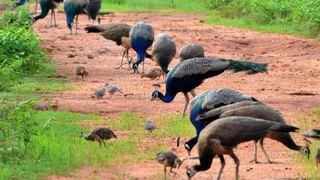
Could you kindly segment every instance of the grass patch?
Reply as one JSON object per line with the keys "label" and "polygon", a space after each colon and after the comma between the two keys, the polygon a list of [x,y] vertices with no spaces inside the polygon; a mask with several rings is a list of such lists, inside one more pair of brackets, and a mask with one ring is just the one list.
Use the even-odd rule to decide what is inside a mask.
{"label": "grass patch", "polygon": [[206,8],[200,3],[196,1],[180,0],[174,0],[173,4],[171,0],[155,0],[151,1],[137,0],[104,0],[103,3],[102,7],[102,11],[107,12],[111,12],[109,11],[116,12],[176,12],[174,11],[183,12],[203,12]]}
{"label": "grass patch", "polygon": [[174,115],[170,114],[152,117],[153,118],[148,118],[143,116],[139,116],[134,113],[130,112],[125,112],[120,114],[119,121],[116,122],[111,124],[111,127],[114,128],[121,130],[130,131],[138,135],[145,135],[150,133],[145,130],[144,129],[144,124],[148,121],[146,120],[150,120],[156,124],[156,128],[152,133],[155,137],[162,138],[184,136],[191,136],[195,134],[194,128],[193,127],[188,117],[183,118],[179,115]]}
{"label": "grass patch", "polygon": [[[296,158],[298,163],[303,165],[305,170],[305,173],[308,179],[320,179],[320,175],[319,170],[320,169],[316,168],[316,163],[315,156],[318,148],[320,148],[320,142],[316,140],[312,140],[312,144],[310,148],[311,152],[311,155],[309,160],[305,159],[304,157],[302,161],[299,157]],[[299,128],[300,126],[302,132],[311,129],[315,128],[319,128],[320,120],[320,107],[318,107],[313,109],[309,115],[300,116],[298,119],[299,119]]]}
{"label": "grass patch", "polygon": [[204,22],[208,24],[214,24],[237,27],[244,28],[266,32],[275,32],[285,34],[296,35],[320,39],[320,18],[319,13],[320,1],[316,0],[302,0],[298,2],[292,1],[288,1],[272,0],[268,1],[248,0],[214,0],[216,1],[208,0],[197,1],[181,0],[155,0],[151,1],[135,0],[103,0],[102,11],[107,12],[154,12],[169,13],[173,12],[196,13],[200,13],[208,15],[208,18]]}
{"label": "grass patch", "polygon": [[30,137],[32,142],[29,144],[24,157],[17,162],[4,164],[0,163],[1,174],[0,179],[37,179],[42,178],[50,174],[67,174],[70,170],[81,166],[85,164],[96,166],[99,165],[107,165],[111,162],[117,161],[119,157],[137,153],[136,152],[136,144],[131,137],[121,139],[113,142],[109,141],[108,140],[106,148],[102,148],[96,143],[89,142],[79,137],[80,133],[88,130],[73,121],[86,120],[99,120],[100,117],[93,115],[86,115],[67,112],[56,112],[49,111],[45,112],[35,112],[30,116],[37,125],[38,132]]}

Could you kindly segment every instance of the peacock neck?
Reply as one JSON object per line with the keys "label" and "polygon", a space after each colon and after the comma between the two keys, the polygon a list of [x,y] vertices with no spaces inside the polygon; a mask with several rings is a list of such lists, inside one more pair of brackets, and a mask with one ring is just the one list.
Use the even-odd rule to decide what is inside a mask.
{"label": "peacock neck", "polygon": [[159,91],[159,96],[158,96],[163,102],[168,103],[172,102],[176,95],[177,94],[172,93],[167,91],[165,95],[164,95],[160,92]]}
{"label": "peacock neck", "polygon": [[204,130],[205,126],[205,125],[199,121],[197,120],[196,119],[198,115],[202,113],[201,104],[195,104],[192,108],[190,114],[190,120],[193,125],[195,128],[196,129],[197,137],[197,139],[199,135],[203,128]]}
{"label": "peacock neck", "polygon": [[211,150],[212,149],[208,149],[206,153],[206,151],[202,151],[199,153],[200,159],[200,165],[195,165],[193,168],[197,171],[203,171],[208,170],[211,166],[214,156],[214,155]]}
{"label": "peacock neck", "polygon": [[144,61],[145,57],[145,53],[143,52],[138,52],[138,58],[136,62],[138,64],[139,64]]}

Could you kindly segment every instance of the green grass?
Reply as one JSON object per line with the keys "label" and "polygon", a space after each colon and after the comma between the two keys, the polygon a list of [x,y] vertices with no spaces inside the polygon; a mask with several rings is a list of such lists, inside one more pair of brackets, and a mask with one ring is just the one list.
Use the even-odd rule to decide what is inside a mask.
{"label": "green grass", "polygon": [[182,0],[175,0],[175,4],[171,4],[171,0],[154,0],[150,1],[138,0],[106,0],[104,1],[103,2],[102,11],[109,12],[163,12],[172,12],[176,11],[181,12],[203,12],[204,9],[205,11],[205,7],[200,4],[200,3],[196,1]]}
{"label": "green grass", "polygon": [[9,88],[5,91],[0,91],[0,100],[3,101],[11,101],[11,102],[15,101],[36,100],[40,99],[40,94],[48,94],[61,91],[69,90],[73,89],[73,87],[66,85],[67,80],[59,78],[52,78],[49,76],[53,76],[55,72],[55,68],[53,64],[49,63],[45,63],[41,64],[42,68],[36,74],[30,75],[20,78],[16,84]]}
{"label": "green grass", "polygon": [[[320,148],[320,142],[316,140],[311,139],[312,143],[311,148],[310,146],[311,151],[311,155],[309,161],[305,158],[302,159],[297,156],[296,158],[298,163],[303,165],[305,170],[306,177],[309,179],[320,179],[320,175],[319,170],[315,165],[315,156],[318,148]],[[299,128],[300,126],[302,132],[311,129],[315,128],[319,128],[320,120],[320,107],[316,108],[315,107],[309,115],[304,115],[299,117]]]}
{"label": "green grass", "polygon": [[88,130],[74,122],[76,121],[85,120],[99,120],[100,117],[93,115],[85,115],[67,112],[55,112],[50,111],[46,112],[35,112],[31,117],[38,122],[40,127],[42,127],[38,134],[32,137],[32,143],[27,151],[28,151],[24,158],[18,162],[13,164],[4,164],[0,163],[1,174],[0,179],[39,179],[51,174],[67,174],[71,170],[86,164],[94,166],[103,165],[105,166],[112,162],[131,154],[131,155],[136,153],[136,144],[130,136],[113,142],[109,141],[107,143],[107,147],[101,147],[96,143],[89,142],[79,137],[82,131],[88,132]]}
{"label": "green grass", "polygon": [[231,0],[227,1],[221,0],[217,0],[213,1],[209,0],[196,1],[182,0],[174,0],[174,4],[172,4],[171,0],[155,0],[151,1],[137,0],[103,0],[102,11],[107,12],[159,12],[168,14],[172,12],[197,13],[201,13],[209,16],[205,19],[205,24],[215,24],[250,29],[265,32],[274,32],[284,34],[295,35],[314,38],[320,38],[319,31],[320,26],[317,8],[313,8],[319,4],[318,0],[302,1],[296,3],[292,1],[283,1],[273,0],[267,1],[245,0]]}
{"label": "green grass", "polygon": [[272,33],[277,33],[291,35],[296,35],[306,37],[313,37],[309,34],[308,30],[293,24],[286,23],[278,24],[261,24],[253,21],[251,22],[247,20],[240,18],[229,19],[227,18],[223,18],[216,14],[215,15],[211,15],[207,17],[204,21],[206,24],[213,24],[225,26],[230,27],[236,27],[249,29],[257,31]]}
{"label": "green grass", "polygon": [[155,123],[157,127],[156,128],[152,133],[153,136],[160,138],[174,137],[185,136],[189,136],[194,135],[195,131],[188,118],[182,118],[178,115],[166,114],[168,115],[155,116],[150,119],[150,118],[145,117],[136,115],[135,113],[129,112],[125,112],[120,114],[119,121],[111,124],[112,127],[118,129],[133,132],[134,134],[141,135],[145,135],[150,133],[144,130],[144,125],[147,120],[150,120]]}

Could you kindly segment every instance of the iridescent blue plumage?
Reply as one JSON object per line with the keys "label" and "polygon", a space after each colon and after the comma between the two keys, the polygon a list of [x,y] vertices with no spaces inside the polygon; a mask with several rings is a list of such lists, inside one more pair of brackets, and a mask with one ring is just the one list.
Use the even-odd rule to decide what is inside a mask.
{"label": "iridescent blue plumage", "polygon": [[78,20],[77,16],[82,13],[84,12],[84,10],[87,6],[89,2],[89,0],[65,0],[64,3],[64,9],[66,16],[67,25],[72,35],[72,27],[75,16],[76,18],[76,28],[75,32],[77,33],[77,20]]}
{"label": "iridescent blue plumage", "polygon": [[146,50],[152,45],[154,38],[154,31],[151,25],[148,24],[144,22],[140,22],[131,29],[130,34],[130,40],[132,48],[136,51],[137,55],[138,56],[136,61],[133,65],[134,72],[138,72],[138,67],[140,63],[144,61],[146,54]]}
{"label": "iridescent blue plumage", "polygon": [[48,14],[48,13],[51,9],[51,26],[52,24],[52,20],[54,20],[54,26],[56,26],[56,22],[54,9],[57,8],[58,4],[59,3],[63,1],[61,0],[40,0],[39,2],[41,10],[40,14],[39,15],[34,17],[33,20],[34,22],[40,19],[41,19],[45,18]]}
{"label": "iridescent blue plumage", "polygon": [[26,0],[18,0],[20,1],[16,2],[14,6],[17,7],[22,5],[25,4]]}
{"label": "iridescent blue plumage", "polygon": [[[185,115],[186,109],[189,102],[189,97],[187,93],[193,90],[197,87],[202,84],[205,79],[218,75],[222,73],[226,70],[230,70],[234,72],[243,71],[247,71],[253,73],[265,72],[267,64],[262,64],[244,61],[237,61],[226,59],[208,58],[194,58],[182,61],[171,70],[169,71],[166,82],[166,95],[164,95],[159,91],[155,91],[151,94],[153,99],[158,98],[167,103],[172,101],[176,95],[176,94],[180,92],[184,93],[186,99],[186,103],[183,112],[183,116]],[[166,98],[168,93],[171,98],[169,102],[169,98],[164,99],[165,96]]]}
{"label": "iridescent blue plumage", "polygon": [[188,141],[185,144],[185,148],[190,152],[195,144],[197,143],[200,132],[205,128],[206,124],[202,121],[198,121],[197,118],[199,115],[216,108],[230,104],[231,104],[242,101],[256,101],[256,99],[250,96],[245,95],[233,90],[224,88],[225,89],[216,89],[210,90],[198,95],[192,100],[191,105],[190,120],[196,130],[196,136],[192,138]]}

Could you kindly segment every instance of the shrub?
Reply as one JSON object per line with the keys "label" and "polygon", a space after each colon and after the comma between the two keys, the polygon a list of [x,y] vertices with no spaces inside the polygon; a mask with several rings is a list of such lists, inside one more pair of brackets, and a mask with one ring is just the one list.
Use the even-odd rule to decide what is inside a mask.
{"label": "shrub", "polygon": [[26,9],[22,9],[15,12],[6,12],[0,20],[0,90],[4,90],[13,85],[19,82],[19,77],[20,77],[36,72],[39,68],[41,63],[45,59],[45,55],[41,49],[40,42],[39,40],[30,27],[30,15]]}

